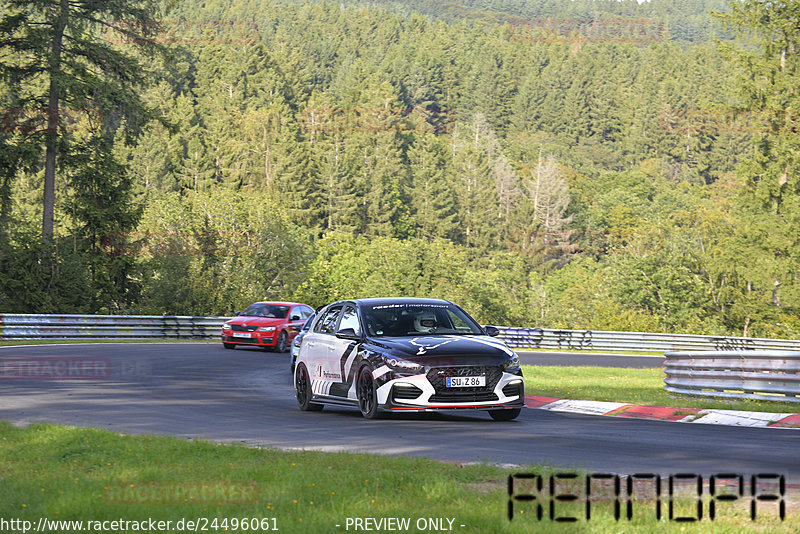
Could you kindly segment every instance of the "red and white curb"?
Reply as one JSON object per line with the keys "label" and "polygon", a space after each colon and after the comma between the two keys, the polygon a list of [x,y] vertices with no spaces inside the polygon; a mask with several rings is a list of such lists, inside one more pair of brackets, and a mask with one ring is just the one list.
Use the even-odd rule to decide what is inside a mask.
{"label": "red and white curb", "polygon": [[691,423],[727,425],[732,426],[800,428],[800,414],[795,414],[712,409],[682,408],[626,404],[628,403],[563,399],[549,397],[533,396],[526,396],[526,405],[530,408],[561,412],[655,420]]}

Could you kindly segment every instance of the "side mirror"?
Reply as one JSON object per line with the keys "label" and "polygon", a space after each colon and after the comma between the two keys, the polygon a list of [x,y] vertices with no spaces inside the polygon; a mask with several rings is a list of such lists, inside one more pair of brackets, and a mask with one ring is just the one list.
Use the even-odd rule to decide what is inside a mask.
{"label": "side mirror", "polygon": [[340,339],[352,340],[357,341],[361,339],[361,336],[357,334],[353,328],[344,328],[346,329],[341,329],[335,332],[335,336]]}
{"label": "side mirror", "polygon": [[495,337],[499,335],[500,331],[497,327],[493,326],[485,325],[484,329],[487,335],[491,337]]}
{"label": "side mirror", "polygon": [[298,315],[292,315],[290,319],[290,321],[296,321],[301,320],[301,317]]}
{"label": "side mirror", "polygon": [[237,316],[241,315],[242,312],[238,311],[236,311],[235,314]]}

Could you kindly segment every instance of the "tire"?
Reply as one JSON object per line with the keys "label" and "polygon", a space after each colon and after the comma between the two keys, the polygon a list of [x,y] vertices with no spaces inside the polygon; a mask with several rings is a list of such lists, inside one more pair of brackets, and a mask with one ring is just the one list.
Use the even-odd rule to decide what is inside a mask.
{"label": "tire", "polygon": [[505,409],[489,410],[489,415],[496,421],[509,421],[514,419],[519,416],[521,412],[521,408],[516,408],[512,409]]}
{"label": "tire", "polygon": [[274,351],[279,353],[283,353],[287,352],[288,348],[288,335],[284,329],[279,335],[275,346]]}
{"label": "tire", "polygon": [[366,365],[360,369],[358,376],[356,392],[357,394],[359,409],[363,417],[367,419],[374,419],[379,418],[380,414],[378,410],[377,393],[373,372],[370,366]]}
{"label": "tire", "polygon": [[312,394],[311,385],[311,381],[307,370],[305,364],[302,363],[297,366],[297,371],[295,374],[295,385],[296,397],[301,411],[322,411],[323,405],[311,402]]}
{"label": "tire", "polygon": [[231,343],[223,342],[223,347],[230,350],[235,349],[236,345],[233,343]]}

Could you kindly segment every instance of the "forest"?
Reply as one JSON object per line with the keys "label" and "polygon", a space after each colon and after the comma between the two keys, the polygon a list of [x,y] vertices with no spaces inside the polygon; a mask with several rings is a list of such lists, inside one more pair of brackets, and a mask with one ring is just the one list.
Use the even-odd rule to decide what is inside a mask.
{"label": "forest", "polygon": [[691,0],[491,0],[435,1],[190,0],[82,2],[0,0],[0,312],[229,315],[256,300],[287,299],[318,306],[339,298],[404,295],[446,298],[459,304],[483,323],[516,326],[782,337],[800,336],[800,185],[798,49],[800,42],[800,1]]}

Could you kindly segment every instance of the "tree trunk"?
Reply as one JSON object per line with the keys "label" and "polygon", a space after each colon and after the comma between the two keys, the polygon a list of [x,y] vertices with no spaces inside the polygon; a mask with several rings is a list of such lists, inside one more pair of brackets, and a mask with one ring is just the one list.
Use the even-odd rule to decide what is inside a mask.
{"label": "tree trunk", "polygon": [[63,36],[69,16],[69,0],[60,0],[58,16],[53,27],[51,54],[49,65],[49,86],[47,120],[47,129],[45,137],[45,173],[43,199],[43,212],[42,235],[43,241],[48,243],[52,241],[54,225],[55,184],[57,157],[58,131],[60,119],[60,78],[61,56],[63,45]]}

